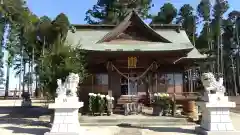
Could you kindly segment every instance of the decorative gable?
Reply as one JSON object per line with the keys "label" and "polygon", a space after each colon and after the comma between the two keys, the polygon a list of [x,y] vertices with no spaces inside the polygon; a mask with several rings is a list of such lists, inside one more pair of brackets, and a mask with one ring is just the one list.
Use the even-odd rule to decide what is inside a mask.
{"label": "decorative gable", "polygon": [[172,42],[168,40],[160,35],[156,32],[143,21],[134,10],[123,20],[123,21],[110,32],[105,35],[102,39],[97,42],[97,43],[110,42],[126,40],[138,41],[157,42],[171,43]]}

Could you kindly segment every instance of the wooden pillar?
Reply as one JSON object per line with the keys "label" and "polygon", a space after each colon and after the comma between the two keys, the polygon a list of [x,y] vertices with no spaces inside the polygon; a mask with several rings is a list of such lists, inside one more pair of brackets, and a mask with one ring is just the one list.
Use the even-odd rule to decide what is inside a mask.
{"label": "wooden pillar", "polygon": [[152,92],[156,93],[157,91],[158,93],[158,73],[157,75],[158,71],[157,73],[158,66],[156,62],[155,64],[154,62],[152,70],[153,71],[152,76],[154,76],[155,80],[155,89],[153,89],[154,82],[153,84],[152,82]]}
{"label": "wooden pillar", "polygon": [[156,83],[155,86],[156,84],[155,89],[156,89],[155,92],[158,92],[159,91],[158,86],[158,72],[155,72]]}
{"label": "wooden pillar", "polygon": [[90,92],[94,93],[94,75],[92,73],[91,77],[91,81],[92,85],[91,87],[92,91]]}
{"label": "wooden pillar", "polygon": [[176,86],[175,82],[176,84],[175,77],[175,72],[173,72],[173,79],[174,89],[173,98],[172,111],[172,116],[175,116],[176,110]]}
{"label": "wooden pillar", "polygon": [[185,76],[185,72],[183,70],[182,75],[182,80],[183,84],[182,82],[183,92],[186,92],[186,87]]}
{"label": "wooden pillar", "polygon": [[111,62],[108,62],[107,64],[107,68],[106,66],[108,73],[108,94],[109,96],[113,96],[112,89],[112,80],[111,82],[112,78],[112,71],[113,73],[112,68]]}
{"label": "wooden pillar", "polygon": [[148,79],[149,83],[148,81],[149,85],[149,92],[152,93],[153,91],[153,73],[151,71],[148,75]]}
{"label": "wooden pillar", "polygon": [[150,91],[151,87],[151,77],[149,73],[147,74],[147,78],[148,82],[147,80],[145,85],[146,87],[146,105],[150,105],[150,95],[151,89]]}
{"label": "wooden pillar", "polygon": [[189,72],[190,74],[190,92],[193,92],[193,85],[192,74],[192,70],[191,68]]}
{"label": "wooden pillar", "polygon": [[108,94],[109,96],[113,96],[112,91],[112,80],[111,82],[112,78],[112,71],[108,71]]}

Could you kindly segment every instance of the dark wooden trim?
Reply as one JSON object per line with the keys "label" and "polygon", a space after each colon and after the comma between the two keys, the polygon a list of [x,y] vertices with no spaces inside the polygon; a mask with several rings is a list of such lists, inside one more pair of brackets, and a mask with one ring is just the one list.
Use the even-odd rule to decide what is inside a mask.
{"label": "dark wooden trim", "polygon": [[[118,25],[110,24],[73,24],[73,25],[77,30],[86,29],[103,29],[101,30],[112,29],[114,28]],[[182,26],[177,24],[150,24],[149,26],[154,29],[174,29],[179,28],[183,30]]]}

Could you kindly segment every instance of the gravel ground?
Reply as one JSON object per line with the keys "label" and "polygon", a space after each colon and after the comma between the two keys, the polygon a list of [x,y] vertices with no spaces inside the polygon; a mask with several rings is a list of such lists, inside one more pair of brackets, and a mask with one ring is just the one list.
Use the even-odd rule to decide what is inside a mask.
{"label": "gravel ground", "polygon": [[[96,127],[90,126],[83,126],[82,128],[84,132],[85,135],[160,135],[189,135],[194,134],[194,127],[193,125],[191,126],[179,126],[163,127],[165,126],[157,127],[128,127],[108,126],[94,126]],[[43,135],[44,133],[49,131],[49,129],[50,125],[46,122],[39,121],[37,118],[28,118],[23,119],[14,119],[8,120],[4,119],[0,119],[0,135]],[[3,115],[0,116],[4,117]]]}
{"label": "gravel ground", "polygon": [[[86,135],[193,135],[194,133],[194,126],[190,127],[147,127],[143,128],[135,127],[128,128],[112,126],[113,127],[83,127],[84,133]],[[42,135],[49,130],[48,128],[39,126],[27,126],[21,125],[5,124],[1,125],[0,131],[1,135]]]}
{"label": "gravel ground", "polygon": [[[94,126],[88,127],[86,126],[82,127],[84,134],[89,135],[194,135],[194,130],[195,126],[191,124],[191,126],[167,126],[156,127],[158,126],[152,127],[128,127],[108,126],[98,126],[92,127]],[[16,119],[8,120],[0,119],[0,135],[43,135],[44,133],[49,131],[49,124],[42,122],[41,122],[36,118],[31,118],[27,119]],[[240,114],[232,113],[231,112],[231,116],[234,125],[237,130],[240,130],[240,126],[239,124],[240,118]]]}

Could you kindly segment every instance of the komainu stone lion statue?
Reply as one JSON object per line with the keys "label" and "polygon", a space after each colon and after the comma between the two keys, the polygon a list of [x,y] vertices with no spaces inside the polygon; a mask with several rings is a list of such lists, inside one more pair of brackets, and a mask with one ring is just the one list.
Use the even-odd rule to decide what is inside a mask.
{"label": "komainu stone lion statue", "polygon": [[57,84],[58,86],[56,90],[57,96],[58,97],[77,97],[77,89],[79,81],[80,78],[79,78],[78,74],[72,73],[70,73],[66,78],[65,82],[62,85],[62,81],[61,79],[57,79]]}
{"label": "komainu stone lion statue", "polygon": [[80,79],[78,75],[79,74],[72,73],[71,72],[67,78],[66,77],[65,83],[65,87],[67,91],[65,92],[67,92],[67,96],[72,97],[77,97],[77,88],[79,83],[79,79]]}
{"label": "komainu stone lion statue", "polygon": [[62,80],[61,79],[57,79],[57,84],[58,86],[56,90],[57,96],[58,97],[66,97],[66,90],[63,85],[62,82]]}
{"label": "komainu stone lion statue", "polygon": [[206,91],[206,92],[210,94],[212,92],[220,94],[224,94],[225,92],[225,87],[223,85],[223,77],[219,78],[218,82],[216,79],[217,78],[215,78],[213,73],[209,72],[207,73],[203,73],[201,77],[201,80]]}

